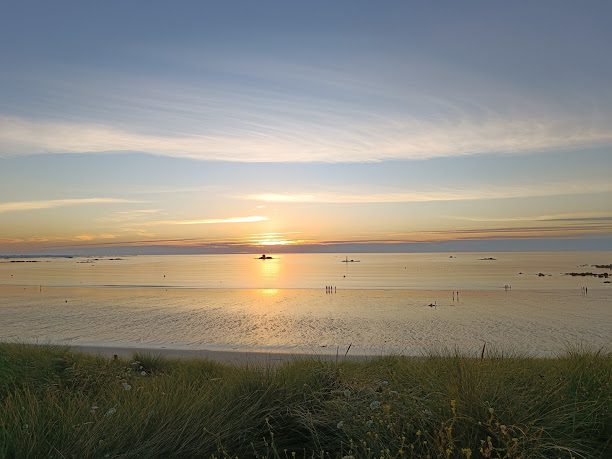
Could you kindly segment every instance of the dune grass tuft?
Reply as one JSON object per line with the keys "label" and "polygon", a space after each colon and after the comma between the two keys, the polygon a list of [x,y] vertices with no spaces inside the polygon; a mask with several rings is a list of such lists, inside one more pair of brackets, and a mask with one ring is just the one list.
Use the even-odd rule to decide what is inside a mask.
{"label": "dune grass tuft", "polygon": [[391,356],[364,361],[333,362],[307,359],[272,367],[232,366],[206,360],[178,361],[151,355],[136,355],[130,360],[113,360],[70,352],[62,347],[0,344],[0,457],[13,458],[40,457],[255,457],[286,458],[335,457],[374,458],[409,457],[490,458],[612,458],[612,354],[572,351],[553,359],[490,355],[480,360],[450,353],[411,358]]}

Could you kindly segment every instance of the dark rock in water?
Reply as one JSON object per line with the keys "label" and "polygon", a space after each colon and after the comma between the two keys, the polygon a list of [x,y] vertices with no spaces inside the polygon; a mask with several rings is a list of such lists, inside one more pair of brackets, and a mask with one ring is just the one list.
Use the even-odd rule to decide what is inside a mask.
{"label": "dark rock in water", "polygon": [[578,276],[583,277],[589,277],[606,278],[610,277],[609,273],[603,273],[583,272],[570,272],[564,274],[567,275],[574,277]]}
{"label": "dark rock in water", "polygon": [[485,258],[481,258],[478,260],[487,261],[493,261],[497,259],[492,257],[491,257],[487,257]]}
{"label": "dark rock in water", "polygon": [[538,275],[538,277],[544,277],[545,275],[546,274],[540,272],[536,275]]}
{"label": "dark rock in water", "polygon": [[608,284],[612,283],[609,281],[604,281],[603,283]]}
{"label": "dark rock in water", "polygon": [[612,270],[612,264],[607,264],[609,265],[592,265],[590,266],[595,267],[599,269],[608,269]]}

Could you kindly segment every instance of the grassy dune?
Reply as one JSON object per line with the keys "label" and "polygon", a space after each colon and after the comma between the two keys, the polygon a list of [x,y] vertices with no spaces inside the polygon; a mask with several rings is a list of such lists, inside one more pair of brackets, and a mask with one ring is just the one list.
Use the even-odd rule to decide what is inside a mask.
{"label": "grassy dune", "polygon": [[488,356],[482,360],[450,355],[415,358],[389,357],[357,362],[329,362],[302,360],[275,367],[238,367],[207,361],[175,361],[137,354],[132,361],[116,361],[70,352],[63,348],[0,343],[0,457],[347,457],[523,457],[528,458],[551,457],[612,457],[612,355],[572,352],[555,359]]}

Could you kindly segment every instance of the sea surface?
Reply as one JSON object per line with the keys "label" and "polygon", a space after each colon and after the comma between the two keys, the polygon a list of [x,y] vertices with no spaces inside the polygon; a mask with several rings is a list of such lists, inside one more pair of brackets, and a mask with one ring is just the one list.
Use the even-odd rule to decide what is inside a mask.
{"label": "sea surface", "polygon": [[[416,355],[444,349],[477,355],[485,344],[499,352],[551,356],[573,347],[612,350],[612,283],[612,270],[592,266],[612,264],[612,252],[533,252],[525,253],[358,254],[348,256],[337,254],[282,254],[263,261],[251,254],[224,255],[76,257],[72,258],[0,258],[0,340],[81,345],[305,353],[322,354],[335,353]],[[608,273],[610,277],[570,276],[568,272]],[[332,293],[327,293],[325,286],[333,286]]]}

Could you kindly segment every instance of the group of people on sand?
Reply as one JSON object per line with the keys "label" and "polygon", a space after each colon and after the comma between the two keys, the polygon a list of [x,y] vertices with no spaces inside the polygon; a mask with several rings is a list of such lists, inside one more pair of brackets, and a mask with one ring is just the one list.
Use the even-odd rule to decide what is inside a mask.
{"label": "group of people on sand", "polygon": [[587,295],[588,293],[588,287],[584,286],[582,287],[581,288],[581,294],[583,295]]}
{"label": "group of people on sand", "polygon": [[459,301],[459,293],[461,292],[457,291],[453,291],[453,301]]}
{"label": "group of people on sand", "polygon": [[337,287],[335,286],[326,286],[326,294],[335,293],[337,293]]}
{"label": "group of people on sand", "polygon": [[508,284],[504,285],[505,292],[506,291],[512,290],[512,286],[509,284]]}

